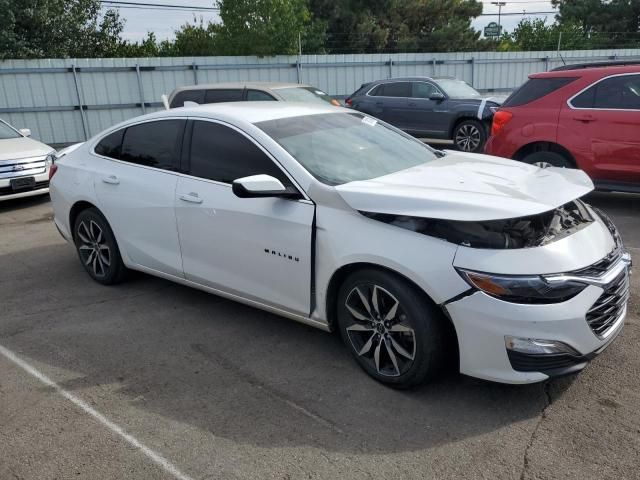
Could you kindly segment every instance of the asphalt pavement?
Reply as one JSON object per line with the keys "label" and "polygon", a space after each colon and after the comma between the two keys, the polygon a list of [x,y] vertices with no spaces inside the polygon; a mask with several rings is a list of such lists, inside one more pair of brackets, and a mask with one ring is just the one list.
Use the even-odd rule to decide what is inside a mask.
{"label": "asphalt pavement", "polygon": [[[405,479],[640,479],[640,280],[632,275],[632,294],[626,326],[617,340],[579,375],[528,386],[497,385],[453,373],[414,391],[394,391],[373,381],[360,370],[336,336],[205,293],[138,273],[125,284],[108,288],[92,282],[81,267],[72,247],[65,243],[53,226],[51,205],[46,197],[0,203],[0,479]],[[635,259],[640,259],[640,195],[592,194],[589,200],[612,215]]]}

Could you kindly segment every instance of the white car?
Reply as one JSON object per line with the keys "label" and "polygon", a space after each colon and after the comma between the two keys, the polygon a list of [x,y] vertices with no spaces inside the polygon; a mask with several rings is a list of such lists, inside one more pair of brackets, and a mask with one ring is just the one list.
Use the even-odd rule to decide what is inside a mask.
{"label": "white car", "polygon": [[138,270],[254,306],[329,331],[338,330],[360,366],[376,380],[401,388],[422,383],[443,369],[445,354],[458,351],[461,373],[498,382],[529,383],[580,370],[621,332],[627,307],[630,258],[608,217],[579,200],[594,188],[587,176],[579,170],[541,168],[490,156],[436,151],[391,126],[363,114],[336,107],[273,102],[250,102],[201,106],[153,113],[115,126],[58,159],[51,186],[55,223],[63,236],[75,246],[84,269],[97,281],[108,285],[122,280],[127,269]]}
{"label": "white car", "polygon": [[29,138],[32,132],[28,129],[16,129],[0,118],[0,201],[18,198],[45,194],[49,192],[49,168],[55,157],[55,150],[47,145]]}

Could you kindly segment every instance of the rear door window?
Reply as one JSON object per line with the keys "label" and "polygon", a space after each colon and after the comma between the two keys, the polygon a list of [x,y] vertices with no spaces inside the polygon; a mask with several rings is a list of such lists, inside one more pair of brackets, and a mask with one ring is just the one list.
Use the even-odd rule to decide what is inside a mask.
{"label": "rear door window", "polygon": [[96,154],[116,159],[120,159],[121,147],[125,129],[121,129],[108,135],[101,140],[96,146],[94,150]]}
{"label": "rear door window", "polygon": [[263,91],[249,89],[247,92],[247,101],[275,101],[275,98],[269,94]]}
{"label": "rear door window", "polygon": [[555,77],[551,78],[532,78],[527,81],[517,90],[510,95],[501,106],[506,107],[514,107],[527,104],[539,99],[553,92],[574,81],[577,77]]}
{"label": "rear door window", "polygon": [[411,97],[412,88],[410,82],[393,82],[393,83],[382,84],[383,90],[382,96],[393,97],[404,97],[406,98]]}
{"label": "rear door window", "polygon": [[176,108],[183,107],[185,102],[194,102],[200,104],[204,103],[204,90],[196,89],[191,90],[186,90],[178,92],[172,100],[169,108]]}
{"label": "rear door window", "polygon": [[204,102],[208,104],[210,103],[233,102],[243,101],[243,89],[211,89],[206,91]]}
{"label": "rear door window", "polygon": [[130,163],[174,171],[179,169],[180,148],[186,120],[171,119],[149,122],[131,126],[126,129],[123,138],[120,159]]}

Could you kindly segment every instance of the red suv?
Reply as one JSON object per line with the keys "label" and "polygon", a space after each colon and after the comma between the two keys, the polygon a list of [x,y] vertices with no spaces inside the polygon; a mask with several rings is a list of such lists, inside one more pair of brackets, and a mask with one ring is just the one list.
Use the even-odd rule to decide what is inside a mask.
{"label": "red suv", "polygon": [[486,153],[534,164],[549,164],[555,166],[582,169],[591,177],[597,189],[640,192],[640,65],[601,64],[564,66],[549,72],[535,74],[508,98],[494,115],[491,136],[484,147]]}

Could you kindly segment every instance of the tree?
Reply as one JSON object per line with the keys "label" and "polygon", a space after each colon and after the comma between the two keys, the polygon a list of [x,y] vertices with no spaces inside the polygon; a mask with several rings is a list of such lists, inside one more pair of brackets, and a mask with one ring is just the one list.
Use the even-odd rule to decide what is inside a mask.
{"label": "tree", "polygon": [[592,47],[591,41],[585,34],[580,25],[571,23],[561,24],[557,22],[549,25],[546,23],[546,19],[522,19],[511,33],[504,33],[501,38],[498,50],[503,51],[522,51],[545,50],[556,50],[560,37],[562,41],[560,45],[562,49],[588,49]]}
{"label": "tree", "polygon": [[299,35],[309,28],[318,34],[318,26],[313,24],[312,19],[305,0],[222,0],[218,2],[222,25],[212,25],[215,39],[216,51],[223,55],[256,55],[260,56],[282,54],[297,54]]}
{"label": "tree", "polygon": [[582,31],[591,38],[591,43],[597,48],[636,46],[640,38],[640,0],[552,0],[552,5],[560,10],[556,18],[560,24],[576,24],[580,26]]}
{"label": "tree", "polygon": [[337,2],[330,0],[309,0],[310,8],[314,16],[327,22],[327,49],[332,53],[345,53],[364,52],[371,53],[389,51],[442,51],[465,50],[476,48],[479,35],[471,26],[471,19],[482,13],[482,4],[475,0],[347,0]]}
{"label": "tree", "polygon": [[108,55],[117,51],[122,43],[120,36],[124,24],[116,11],[110,10],[100,17],[100,0],[0,0],[0,58],[90,57]]}

